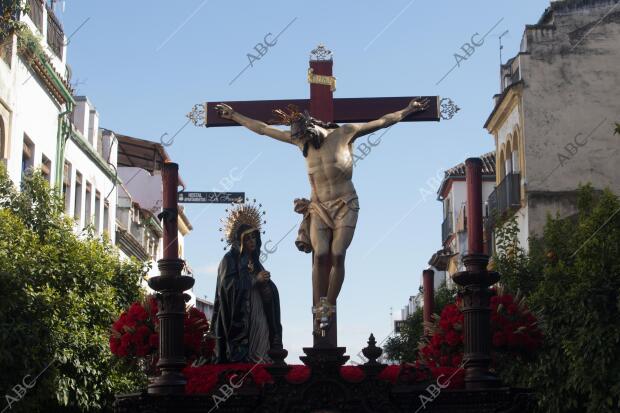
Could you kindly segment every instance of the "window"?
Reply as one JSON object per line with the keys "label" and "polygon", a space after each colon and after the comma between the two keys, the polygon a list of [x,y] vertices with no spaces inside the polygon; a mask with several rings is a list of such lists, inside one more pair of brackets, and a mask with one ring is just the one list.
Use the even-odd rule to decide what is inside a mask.
{"label": "window", "polygon": [[515,173],[519,173],[520,169],[519,151],[518,138],[519,135],[516,132],[513,136],[513,143],[512,162],[512,166],[513,170]]}
{"label": "window", "polygon": [[101,232],[101,226],[100,222],[101,214],[101,195],[99,191],[96,191],[95,200],[95,227],[98,234],[102,233]]}
{"label": "window", "polygon": [[82,195],[83,190],[82,183],[82,174],[78,171],[76,171],[75,193],[74,198],[74,217],[79,227],[81,224],[81,217]]}
{"label": "window", "polygon": [[48,158],[43,154],[42,157],[42,162],[41,169],[43,177],[51,184],[51,160]]}
{"label": "window", "polygon": [[92,221],[92,215],[91,217],[92,209],[92,186],[90,182],[86,183],[85,205],[85,226],[90,225]]}
{"label": "window", "polygon": [[71,164],[65,160],[64,164],[63,175],[63,187],[62,187],[64,203],[64,209],[66,214],[69,214],[70,210],[71,174]]}
{"label": "window", "polygon": [[503,147],[500,151],[499,156],[497,164],[499,167],[498,176],[499,178],[498,183],[502,181],[506,175],[505,162],[504,152]]}
{"label": "window", "polygon": [[108,234],[109,234],[109,202],[105,200],[104,204],[103,221],[103,233]]}
{"label": "window", "polygon": [[444,218],[446,218],[451,215],[452,211],[451,204],[451,199],[449,198],[445,198],[444,203]]}
{"label": "window", "polygon": [[33,166],[34,150],[34,145],[30,139],[24,134],[23,150],[22,155],[22,175],[27,174]]}
{"label": "window", "polygon": [[509,140],[506,147],[505,156],[505,174],[507,175],[512,173],[513,171],[513,158],[510,139],[511,139],[510,135],[508,138]]}

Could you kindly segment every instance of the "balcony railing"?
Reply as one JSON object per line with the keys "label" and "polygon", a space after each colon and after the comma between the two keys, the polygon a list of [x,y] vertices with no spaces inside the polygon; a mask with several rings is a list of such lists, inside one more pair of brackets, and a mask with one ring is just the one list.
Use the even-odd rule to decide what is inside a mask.
{"label": "balcony railing", "polygon": [[520,173],[511,173],[506,176],[489,196],[488,202],[489,206],[489,217],[491,225],[495,226],[495,220],[500,217],[504,216],[509,210],[518,209],[520,206]]}
{"label": "balcony railing", "polygon": [[483,222],[484,244],[485,254],[492,256],[495,250],[494,240],[493,235],[493,222],[491,216],[483,216]]}
{"label": "balcony railing", "polygon": [[54,14],[51,8],[47,6],[47,42],[54,54],[62,60],[62,54],[64,43],[64,34],[62,26]]}
{"label": "balcony railing", "polygon": [[444,220],[442,224],[442,242],[445,242],[453,233],[453,222],[452,215],[450,212],[447,217]]}
{"label": "balcony railing", "polygon": [[42,34],[43,30],[43,4],[41,0],[28,0],[28,4],[29,8],[28,14],[35,25]]}

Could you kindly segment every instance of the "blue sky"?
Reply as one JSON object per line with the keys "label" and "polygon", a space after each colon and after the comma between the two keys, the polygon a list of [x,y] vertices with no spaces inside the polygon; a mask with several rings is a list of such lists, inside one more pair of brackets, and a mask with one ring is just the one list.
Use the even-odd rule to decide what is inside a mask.
{"label": "blue sky", "polygon": [[[100,113],[101,126],[131,136],[157,141],[165,133],[172,137],[186,122],[185,114],[197,103],[206,101],[308,98],[309,88],[306,79],[309,51],[322,42],[334,52],[334,73],[338,80],[336,97],[435,95],[452,98],[462,109],[452,120],[438,123],[407,123],[394,126],[356,167],[353,175],[361,206],[356,234],[347,256],[347,275],[339,300],[339,341],[354,359],[372,331],[380,342],[392,329],[390,307],[397,319],[409,296],[418,291],[420,275],[430,257],[440,246],[442,207],[433,194],[444,169],[493,149],[493,139],[482,127],[492,108],[492,96],[499,91],[499,35],[504,33],[504,61],[517,52],[525,24],[535,24],[548,2],[481,0],[473,2],[405,0],[378,2],[365,0],[340,2],[317,0],[312,2],[195,0],[174,2],[109,0],[105,2],[66,2],[64,13],[56,6],[68,36],[73,34],[67,55],[78,94],[88,95]],[[293,242],[300,216],[293,212],[293,198],[310,196],[303,156],[297,149],[238,128],[200,129],[188,124],[167,148],[191,191],[223,190],[242,191],[263,203],[268,219],[264,240],[278,241],[295,226],[265,263],[280,291],[285,346],[289,351],[288,363],[298,363],[302,347],[311,345],[311,257],[296,250]],[[224,251],[218,230],[225,206],[188,205],[186,210],[195,230],[186,238],[186,258],[196,273],[195,293],[213,300],[217,265]],[[275,35],[289,25],[272,48],[233,82],[229,84],[248,63],[247,54],[269,33]],[[483,44],[467,57],[461,47],[474,36],[477,43],[492,27]],[[456,63],[455,52],[466,57],[440,83],[436,84]]]}

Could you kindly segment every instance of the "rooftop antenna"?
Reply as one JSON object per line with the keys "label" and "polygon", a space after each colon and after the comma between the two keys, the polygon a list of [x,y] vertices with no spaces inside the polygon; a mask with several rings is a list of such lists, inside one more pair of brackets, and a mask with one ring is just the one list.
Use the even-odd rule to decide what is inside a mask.
{"label": "rooftop antenna", "polygon": [[499,46],[500,63],[500,67],[501,67],[503,63],[502,54],[503,45],[502,42],[502,37],[509,33],[509,30],[504,31],[499,37],[499,42],[500,48]]}

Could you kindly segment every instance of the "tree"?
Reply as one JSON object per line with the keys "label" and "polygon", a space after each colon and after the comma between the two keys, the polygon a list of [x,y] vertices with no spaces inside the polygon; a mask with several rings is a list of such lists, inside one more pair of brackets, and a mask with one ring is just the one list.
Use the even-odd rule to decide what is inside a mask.
{"label": "tree", "polygon": [[[12,411],[110,411],[114,393],[132,391],[144,384],[145,377],[135,368],[125,365],[112,357],[108,347],[109,326],[123,309],[141,297],[139,281],[145,270],[144,265],[134,260],[122,260],[108,240],[98,238],[91,229],[76,235],[71,220],[62,215],[62,202],[38,171],[25,175],[20,192],[16,190],[7,176],[4,167],[0,166],[0,288],[0,370],[4,372],[0,377],[0,387],[13,397],[6,400]],[[27,390],[20,398],[20,385]],[[41,373],[34,386],[31,380]]]}
{"label": "tree", "polygon": [[531,362],[523,363],[516,362],[502,370],[504,380],[513,385],[530,387],[537,392],[540,412],[616,412],[620,407],[620,296],[620,200],[608,190],[598,193],[588,186],[580,189],[577,215],[564,219],[549,217],[541,238],[531,242],[528,255],[521,249],[511,254],[499,249],[495,261],[508,288],[528,291],[530,307],[537,310],[543,320],[542,326],[545,332],[545,342],[538,357]]}
{"label": "tree", "polygon": [[5,42],[9,36],[11,36],[25,27],[25,24],[20,21],[20,15],[29,11],[27,1],[21,0],[0,0],[0,42]]}

